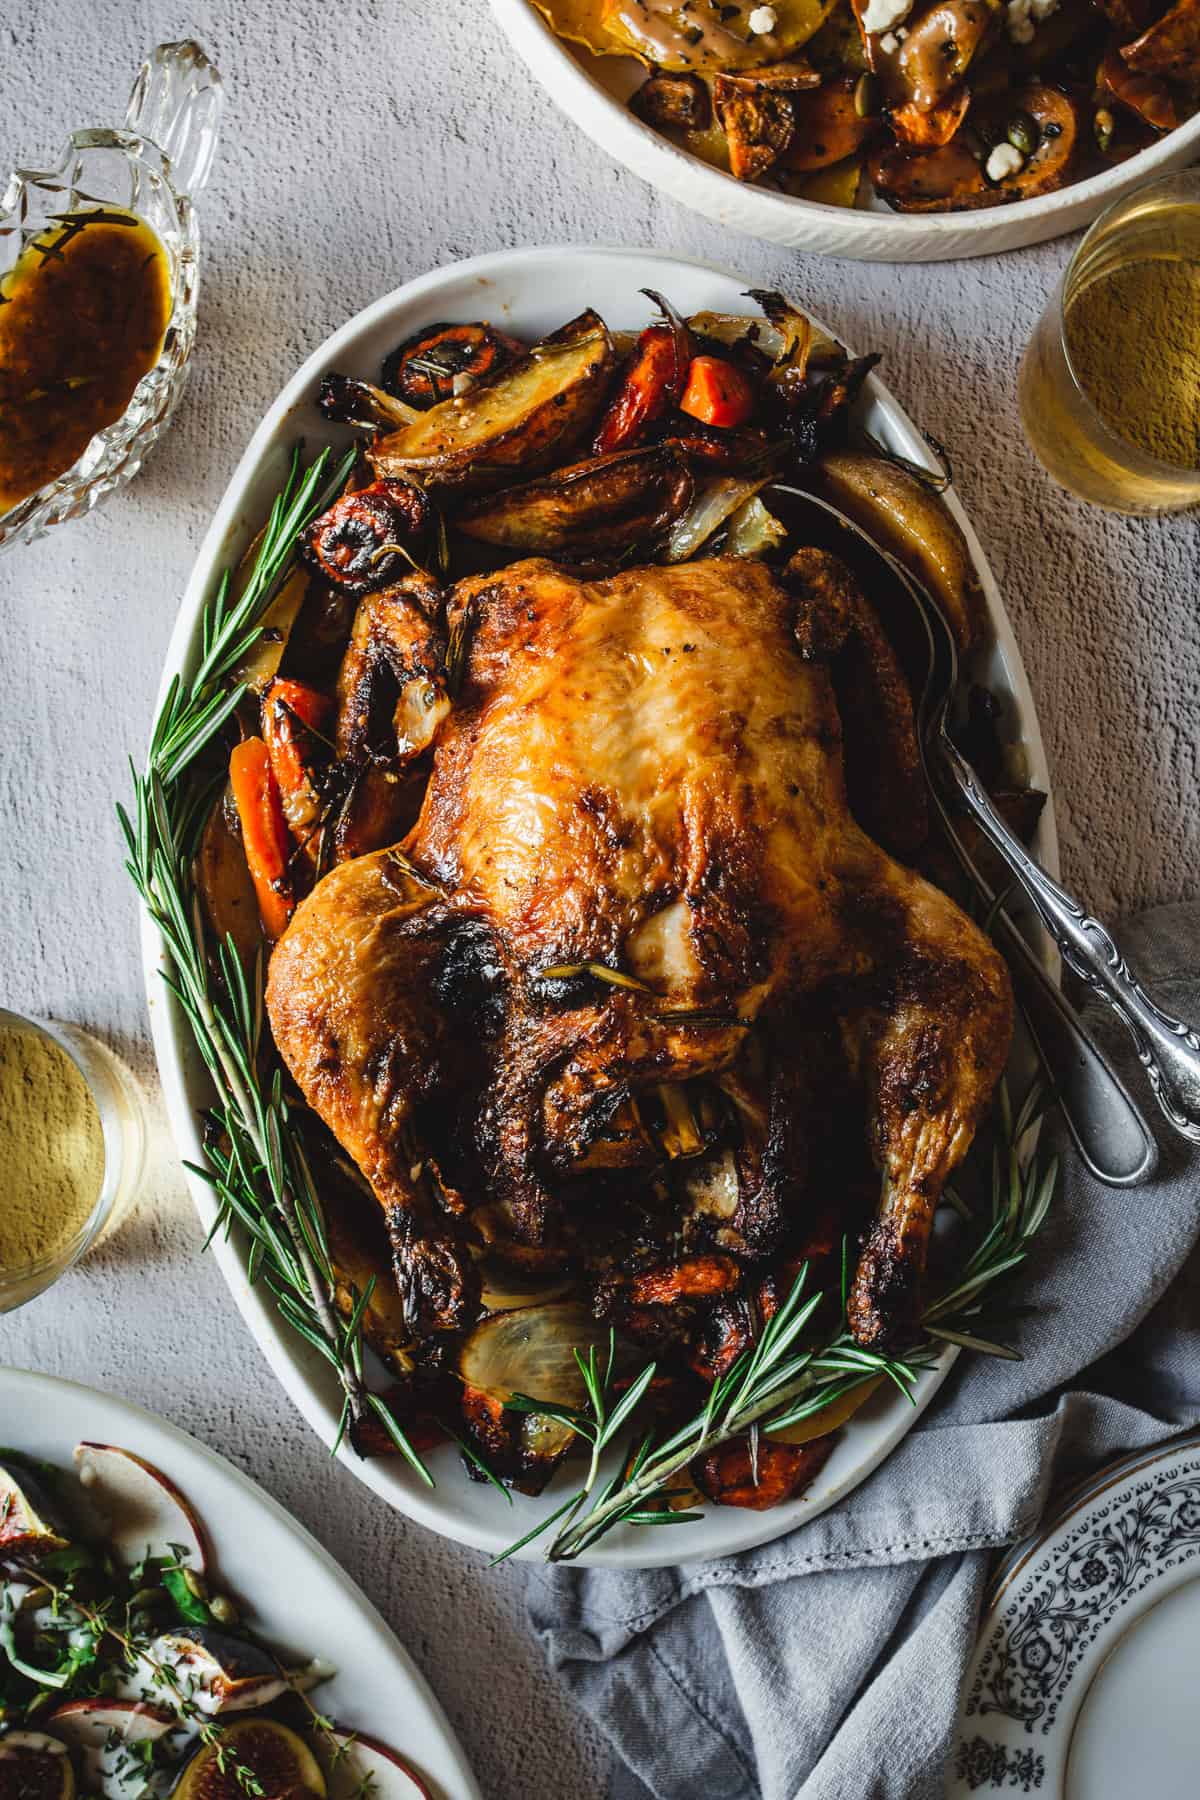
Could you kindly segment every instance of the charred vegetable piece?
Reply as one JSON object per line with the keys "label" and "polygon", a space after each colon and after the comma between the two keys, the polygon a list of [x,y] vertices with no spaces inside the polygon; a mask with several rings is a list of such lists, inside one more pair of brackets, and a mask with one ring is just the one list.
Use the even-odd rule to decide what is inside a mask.
{"label": "charred vegetable piece", "polygon": [[244,1800],[248,1784],[244,1769],[258,1783],[257,1792],[274,1800],[297,1800],[300,1795],[311,1795],[323,1800],[327,1787],[319,1763],[303,1739],[287,1727],[267,1717],[238,1721],[224,1728],[214,1740],[203,1744],[186,1766],[174,1790],[173,1800]]}
{"label": "charred vegetable piece", "polygon": [[705,131],[711,123],[712,108],[708,87],[700,77],[694,75],[657,73],[650,76],[630,99],[630,109],[644,122],[658,129],[671,129],[685,131]]}
{"label": "charred vegetable piece", "polygon": [[943,104],[958,84],[995,27],[996,10],[983,0],[940,0],[909,19],[907,33],[893,59],[878,54],[879,39],[872,38],[873,66],[882,68],[886,98],[894,105],[910,107],[917,113],[929,113]]}
{"label": "charred vegetable piece", "polygon": [[679,413],[667,421],[667,440],[679,448],[690,462],[723,471],[748,471],[770,467],[780,446],[772,442],[765,432],[754,427],[733,430],[704,424],[700,419]]}
{"label": "charred vegetable piece", "polygon": [[693,1479],[703,1495],[715,1504],[763,1511],[797,1497],[816,1477],[834,1447],[831,1435],[795,1447],[762,1437],[755,1456],[747,1439],[735,1439],[698,1459],[690,1466]]}
{"label": "charred vegetable piece", "polygon": [[927,586],[944,611],[964,654],[973,646],[983,627],[983,607],[975,570],[963,532],[942,498],[905,470],[884,459],[853,450],[825,455],[818,468],[818,489]]}
{"label": "charred vegetable piece", "polygon": [[680,411],[706,425],[726,429],[735,429],[749,421],[755,410],[755,391],[749,377],[728,360],[706,355],[693,357],[689,367],[684,390],[679,402]]}
{"label": "charred vegetable piece", "polygon": [[1115,46],[1110,46],[1099,67],[1098,84],[1113,99],[1157,131],[1163,132],[1177,128],[1179,118],[1174,99],[1164,80],[1158,75],[1139,73],[1132,69]]}
{"label": "charred vegetable piece", "polygon": [[231,788],[226,787],[214,802],[202,835],[196,861],[197,882],[208,922],[218,944],[231,937],[244,967],[250,968],[263,941],[257,895],[248,867]]}
{"label": "charred vegetable piece", "polygon": [[1045,83],[1032,83],[972,108],[967,121],[991,142],[1001,141],[1005,121],[1017,114],[1025,114],[1038,133],[1036,146],[1017,171],[997,182],[987,180],[984,163],[976,160],[960,134],[944,147],[923,153],[910,153],[897,146],[875,152],[868,166],[877,191],[897,210],[924,212],[970,210],[1048,193],[1066,184],[1073,170],[1081,138],[1081,115],[1078,102],[1066,93]]}
{"label": "charred vegetable piece", "polygon": [[800,172],[816,170],[842,161],[856,152],[879,130],[879,118],[860,113],[855,99],[860,77],[849,75],[829,80],[813,91],[796,97],[794,104],[794,135],[784,160],[789,170]]}
{"label": "charred vegetable piece", "polygon": [[771,29],[764,33],[749,32],[746,26],[747,5],[736,10],[716,0],[657,0],[649,9],[645,0],[605,0],[604,29],[611,48],[619,47],[647,62],[666,69],[683,71],[752,70],[756,64],[776,62],[810,40],[832,8],[835,0],[773,0]]}
{"label": "charred vegetable piece", "polygon": [[249,737],[234,748],[230,761],[230,782],[241,828],[245,858],[253,882],[263,927],[272,941],[283,934],[294,910],[295,898],[290,871],[291,841],[267,746],[260,737]]}
{"label": "charred vegetable piece", "polygon": [[33,1558],[50,1551],[65,1548],[68,1540],[53,1500],[43,1491],[42,1484],[32,1472],[22,1469],[2,1467],[0,1471],[0,1558],[11,1556]]}
{"label": "charred vegetable piece", "polygon": [[416,415],[415,409],[385,391],[359,379],[330,371],[322,378],[318,392],[317,405],[323,416],[333,422],[378,429],[393,430],[412,421]]}
{"label": "charred vegetable piece", "polygon": [[461,324],[438,324],[404,342],[383,363],[382,382],[385,390],[417,410],[424,410],[445,399],[464,392],[485,377],[497,375],[523,353],[524,346],[514,338],[496,330],[485,322]]}
{"label": "charred vegetable piece", "polygon": [[651,425],[668,413],[680,400],[686,378],[691,349],[681,350],[677,332],[669,325],[652,326],[641,334],[635,354],[603,418],[593,443],[597,456],[637,446]]}
{"label": "charred vegetable piece", "polygon": [[547,554],[582,556],[617,552],[658,539],[690,504],[694,483],[688,464],[678,448],[668,443],[613,453],[567,467],[537,481],[474,502],[458,516],[457,525],[468,536],[503,547]]}
{"label": "charred vegetable piece", "polygon": [[320,799],[311,774],[315,754],[319,758],[322,732],[329,719],[333,704],[327,696],[300,682],[276,677],[267,689],[262,702],[262,732],[287,823],[297,841],[303,843],[320,815]]}
{"label": "charred vegetable piece", "polygon": [[1133,43],[1124,46],[1120,53],[1130,69],[1140,74],[1157,75],[1196,82],[1200,74],[1200,0],[1178,0]]}
{"label": "charred vegetable piece", "polygon": [[971,93],[964,84],[927,110],[919,110],[911,102],[902,107],[892,109],[888,116],[891,127],[897,138],[914,147],[939,147],[949,143],[962,125],[971,104]]}
{"label": "charred vegetable piece", "polygon": [[0,1738],[0,1800],[74,1800],[76,1785],[72,1765],[65,1745],[42,1731],[23,1729],[8,1732]]}
{"label": "charred vegetable piece", "polygon": [[328,581],[356,596],[385,585],[410,570],[430,529],[433,511],[423,491],[410,481],[384,478],[367,487],[345,494],[306,530],[303,541],[306,554]]}
{"label": "charred vegetable piece", "polygon": [[404,429],[377,441],[368,454],[378,476],[410,476],[431,487],[484,491],[543,470],[561,459],[589,431],[601,406],[615,358],[611,335],[597,314],[588,310],[527,352],[497,376],[486,379],[464,395],[439,402]]}
{"label": "charred vegetable piece", "polygon": [[718,74],[714,86],[715,109],[727,137],[731,171],[740,180],[754,180],[768,171],[790,147],[796,130],[795,96],[819,85],[819,73],[802,60],[738,75]]}
{"label": "charred vegetable piece", "polygon": [[673,1305],[683,1300],[708,1299],[731,1292],[739,1286],[742,1276],[741,1266],[731,1257],[716,1254],[692,1256],[633,1276],[627,1290],[628,1303],[634,1306]]}

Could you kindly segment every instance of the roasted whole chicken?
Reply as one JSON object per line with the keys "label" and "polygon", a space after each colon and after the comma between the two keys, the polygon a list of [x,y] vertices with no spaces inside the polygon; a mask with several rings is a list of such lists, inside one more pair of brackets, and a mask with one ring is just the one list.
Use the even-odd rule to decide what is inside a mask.
{"label": "roasted whole chicken", "polygon": [[952,901],[868,838],[848,807],[839,713],[829,663],[866,619],[866,602],[830,557],[802,552],[778,575],[761,562],[726,557],[587,580],[539,559],[459,582],[448,603],[448,632],[470,637],[453,697],[428,593],[415,577],[388,591],[395,640],[409,645],[395,707],[414,753],[436,740],[420,817],[402,843],[343,863],[302,902],[271,956],[267,1001],[275,1040],[300,1089],[369,1182],[385,1217],[405,1316],[415,1338],[467,1328],[479,1313],[479,1250],[535,1273],[583,1267],[598,1308],[626,1303],[622,1322],[652,1333],[655,1305],[682,1281],[723,1293],[803,1236],[830,1198],[822,1183],[831,1116],[847,1121],[856,1095],[883,1196],[859,1258],[848,1310],[862,1345],[890,1342],[910,1327],[942,1184],[967,1149],[1008,1053],[1012,1004],[1003,960]]}
{"label": "roasted whole chicken", "polygon": [[[389,1369],[395,1404],[414,1443],[455,1436],[493,1477],[536,1493],[579,1435],[535,1404],[583,1405],[580,1356],[613,1353],[616,1384],[654,1377],[645,1412],[670,1430],[802,1299],[816,1308],[806,1345],[852,1335],[869,1351],[841,1413],[834,1400],[767,1445],[742,1434],[691,1467],[696,1488],[715,1503],[768,1507],[808,1485],[884,1359],[920,1346],[927,1252],[945,1180],[967,1151],[1008,1053],[1011,1005],[1005,965],[951,898],[957,876],[933,827],[915,731],[904,597],[870,558],[795,495],[813,490],[870,533],[937,596],[967,661],[988,630],[968,545],[948,506],[903,462],[863,448],[853,412],[875,358],[850,356],[782,295],[756,292],[757,314],[677,314],[665,296],[642,331],[613,331],[592,308],[533,343],[479,322],[434,322],[390,352],[375,383],[330,370],[317,395],[325,417],[363,433],[332,495],[303,528],[297,562],[270,604],[225,741],[230,779],[206,818],[196,872],[211,937],[250,972],[268,950],[264,1047],[314,1183],[328,1238],[330,1301]],[[978,687],[958,730],[990,793],[1028,836],[1044,796],[1011,790],[996,702]],[[351,1435],[364,1455],[395,1447],[354,1421]]]}

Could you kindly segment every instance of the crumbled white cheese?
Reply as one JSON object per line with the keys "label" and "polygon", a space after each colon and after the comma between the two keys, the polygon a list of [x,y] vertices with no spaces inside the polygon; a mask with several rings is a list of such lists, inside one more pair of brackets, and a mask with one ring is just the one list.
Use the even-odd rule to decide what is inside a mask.
{"label": "crumbled white cheese", "polygon": [[985,171],[989,180],[997,182],[1017,173],[1023,168],[1025,160],[1020,151],[1008,142],[1002,142],[993,147],[986,162]]}
{"label": "crumbled white cheese", "polygon": [[1018,45],[1028,45],[1034,38],[1036,25],[1043,23],[1058,10],[1061,0],[1007,0],[1006,11],[1006,29],[1010,41]]}
{"label": "crumbled white cheese", "polygon": [[777,14],[774,8],[768,5],[764,5],[755,8],[749,15],[747,22],[749,30],[753,35],[764,35],[773,31],[777,24]]}
{"label": "crumbled white cheese", "polygon": [[879,42],[880,49],[886,54],[894,54],[899,48],[899,39],[895,33],[889,31],[881,35]]}
{"label": "crumbled white cheese", "polygon": [[868,4],[861,17],[862,29],[868,33],[885,33],[907,18],[915,0],[868,0]]}

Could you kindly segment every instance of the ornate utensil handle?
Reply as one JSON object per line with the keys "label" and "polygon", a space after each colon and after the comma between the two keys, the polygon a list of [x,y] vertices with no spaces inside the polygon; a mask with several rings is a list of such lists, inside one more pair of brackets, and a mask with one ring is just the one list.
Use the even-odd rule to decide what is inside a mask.
{"label": "ornate utensil handle", "polygon": [[223,102],[223,87],[220,75],[199,45],[193,41],[157,45],[142,65],[135,80],[126,113],[125,128],[149,140],[168,158],[172,184],[177,194],[194,199],[206,185],[214,157]]}
{"label": "ornate utensil handle", "polygon": [[935,741],[943,763],[980,829],[1020,882],[1069,967],[1117,1014],[1132,1036],[1138,1056],[1162,1110],[1175,1130],[1192,1142],[1200,1143],[1200,1037],[1194,1029],[1159,1008],[1143,990],[1110,932],[1040,868],[997,813],[974,772],[942,728]]}

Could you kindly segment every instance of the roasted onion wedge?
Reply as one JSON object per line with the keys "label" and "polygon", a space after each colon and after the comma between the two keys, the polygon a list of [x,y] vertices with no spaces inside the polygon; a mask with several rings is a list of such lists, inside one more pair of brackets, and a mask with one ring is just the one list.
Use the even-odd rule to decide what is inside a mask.
{"label": "roasted onion wedge", "polygon": [[457,518],[458,527],[470,537],[513,550],[576,556],[603,554],[658,540],[690,505],[695,483],[683,454],[669,442],[594,458],[557,471],[538,480],[472,502]]}
{"label": "roasted onion wedge", "polygon": [[464,395],[439,402],[409,425],[377,440],[368,455],[378,477],[402,476],[418,480],[426,487],[482,491],[502,486],[522,475],[540,472],[567,454],[594,422],[616,359],[613,343],[605,323],[590,309],[538,344],[495,378],[487,379]]}

